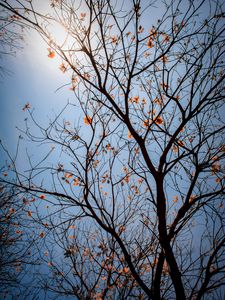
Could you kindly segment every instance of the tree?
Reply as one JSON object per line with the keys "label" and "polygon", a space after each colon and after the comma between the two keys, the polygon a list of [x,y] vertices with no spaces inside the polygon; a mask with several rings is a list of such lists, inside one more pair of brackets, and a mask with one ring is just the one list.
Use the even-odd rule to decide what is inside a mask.
{"label": "tree", "polygon": [[16,51],[17,51],[21,50],[22,46],[23,38],[23,25],[19,23],[17,24],[18,19],[18,15],[12,15],[8,16],[8,14],[3,11],[1,11],[0,16],[0,57],[1,61],[0,70],[1,75],[10,74],[10,70],[7,70],[2,62],[4,57],[10,55],[15,55]]}
{"label": "tree", "polygon": [[[224,165],[225,149],[223,138],[225,126],[222,114],[224,94],[224,17],[222,1],[162,1],[163,12],[153,26],[148,22],[154,11],[154,1],[146,3],[139,1],[82,0],[78,3],[64,0],[52,0],[49,14],[40,13],[32,1],[0,1],[0,6],[39,33],[48,45],[48,57],[53,60],[57,55],[62,61],[60,70],[71,75],[70,87],[74,95],[74,103],[69,103],[45,128],[38,122],[28,102],[24,108],[30,114],[23,132],[30,140],[43,146],[43,157],[37,162],[30,161],[29,173],[20,174],[13,159],[15,180],[1,179],[3,183],[11,184],[36,197],[37,201],[37,221],[45,227],[41,238],[46,237],[47,256],[52,259],[48,262],[53,272],[48,288],[57,293],[74,296],[79,299],[224,299],[225,256],[224,247]],[[65,32],[65,39],[59,43],[50,32],[52,26],[62,26]],[[43,214],[43,201],[52,210]],[[50,150],[45,146],[49,143],[55,144]],[[37,127],[33,132],[29,120]],[[57,244],[58,252],[54,253]]]}
{"label": "tree", "polygon": [[[1,185],[0,189],[0,210],[1,214],[0,223],[0,277],[1,289],[0,294],[2,298],[7,298],[9,297],[23,300],[26,294],[27,297],[33,294],[33,287],[32,290],[24,285],[24,278],[30,283],[32,276],[28,280],[27,275],[31,270],[31,269],[37,262],[35,262],[35,253],[33,245],[32,230],[29,230],[29,222],[26,217],[26,213],[31,216],[31,213],[27,207],[29,202],[24,198],[20,200],[21,192],[11,186]],[[3,176],[8,176],[5,172]]]}

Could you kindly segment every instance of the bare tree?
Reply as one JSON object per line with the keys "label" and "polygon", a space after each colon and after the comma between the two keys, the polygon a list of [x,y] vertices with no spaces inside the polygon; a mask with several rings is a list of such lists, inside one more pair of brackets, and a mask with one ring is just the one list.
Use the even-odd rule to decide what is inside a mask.
{"label": "bare tree", "polygon": [[[16,189],[11,186],[5,185],[1,186],[0,209],[1,214],[0,223],[0,277],[1,289],[0,294],[2,299],[12,297],[10,298],[22,299],[26,296],[33,294],[33,288],[28,288],[28,286],[24,285],[25,279],[28,284],[33,287],[30,283],[31,282],[32,274],[31,268],[36,264],[35,259],[35,250],[33,246],[32,227],[30,231],[29,228],[30,224],[26,217],[27,213],[31,217],[31,213],[27,207],[28,203],[25,198],[20,199],[22,193],[16,187]],[[8,174],[4,172],[4,177]]]}
{"label": "bare tree", "polygon": [[[225,126],[222,111],[224,107],[224,24],[223,1],[161,1],[160,6],[161,15],[154,26],[148,22],[155,9],[155,2],[133,1],[85,0],[78,2],[62,0],[51,1],[51,10],[45,15],[35,8],[33,1],[0,1],[0,6],[39,33],[48,45],[48,57],[53,60],[56,55],[62,59],[60,70],[71,75],[70,88],[74,94],[74,103],[69,103],[45,128],[37,121],[28,102],[24,108],[29,114],[26,128],[21,132],[43,147],[43,155],[38,162],[29,158],[30,166],[28,172],[22,174],[17,168],[16,159],[12,159],[13,170],[17,179],[13,182],[4,177],[0,181],[16,186],[36,198],[36,220],[46,229],[40,237],[46,237],[46,259],[52,271],[52,279],[46,287],[57,293],[74,296],[81,299],[224,299],[225,268],[224,237],[224,167],[225,147],[223,142]],[[57,24],[65,30],[65,39],[59,43],[49,30]],[[47,210],[44,214],[41,208],[47,203]],[[34,132],[30,122],[37,127]]]}
{"label": "bare tree", "polygon": [[24,27],[25,27],[22,23],[20,19],[16,14],[11,14],[9,17],[8,13],[3,10],[1,10],[0,15],[0,60],[1,58],[0,73],[2,75],[7,75],[11,74],[11,70],[7,69],[4,64],[4,59],[6,56],[13,55],[15,56],[17,51],[21,50],[22,49],[22,45],[24,41],[23,37],[24,31]]}

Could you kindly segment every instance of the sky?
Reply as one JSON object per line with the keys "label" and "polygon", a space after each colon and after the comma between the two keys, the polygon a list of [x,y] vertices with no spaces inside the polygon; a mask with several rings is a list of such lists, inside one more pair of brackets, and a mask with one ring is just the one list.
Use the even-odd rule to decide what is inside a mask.
{"label": "sky", "polygon": [[[59,69],[61,62],[58,58],[50,59],[48,56],[48,48],[38,35],[30,31],[25,34],[25,43],[22,50],[17,52],[15,56],[5,56],[0,63],[12,73],[3,75],[0,79],[0,91],[1,95],[0,100],[0,138],[11,154],[15,153],[17,141],[21,132],[15,127],[24,128],[24,120],[28,114],[22,110],[25,104],[29,102],[37,119],[43,123],[48,122],[48,119],[58,112],[66,105],[67,101],[72,101],[74,98],[73,92],[70,91],[68,86],[58,90],[59,87],[70,82],[69,75],[63,74]],[[26,156],[22,155],[19,163],[23,168],[27,163]],[[0,165],[4,164],[4,155],[0,159]]]}
{"label": "sky", "polygon": [[4,58],[3,66],[11,71],[10,75],[3,75],[0,79],[1,100],[0,121],[0,135],[3,141],[13,150],[14,147],[19,134],[15,127],[23,125],[26,114],[22,109],[27,102],[29,102],[32,108],[35,108],[35,114],[41,116],[42,119],[45,119],[49,111],[57,110],[63,107],[68,99],[72,96],[67,87],[62,91],[55,92],[62,84],[65,84],[65,79],[66,75],[61,74],[59,67],[59,61],[49,59],[47,56],[48,53],[47,48],[39,37],[32,32],[30,36],[26,35],[25,38],[26,43],[23,50],[17,52],[15,56],[5,57]]}
{"label": "sky", "polygon": [[[15,55],[4,55],[1,60],[0,63],[5,69],[10,71],[10,73],[3,74],[0,78],[0,138],[5,146],[13,156],[15,152],[18,138],[21,133],[16,127],[21,128],[25,128],[24,120],[28,114],[22,110],[25,104],[29,102],[32,108],[36,117],[42,124],[46,122],[60,111],[65,106],[68,101],[74,102],[74,94],[69,89],[69,85],[59,89],[62,86],[70,82],[71,73],[67,72],[64,75],[59,69],[61,62],[59,58],[49,59],[47,46],[37,33],[31,30],[26,32],[24,36],[25,42],[20,45],[24,48],[17,51]],[[142,25],[146,28],[150,28],[155,23],[160,14],[160,7],[155,7],[151,19],[147,16]],[[49,1],[34,1],[38,9],[46,12],[49,7]],[[61,40],[63,36],[62,31],[57,26],[51,27],[58,40]],[[26,165],[26,158],[23,154],[18,162],[20,166]],[[4,166],[4,156],[1,155],[0,164]],[[34,148],[30,144],[31,151],[35,152]]]}

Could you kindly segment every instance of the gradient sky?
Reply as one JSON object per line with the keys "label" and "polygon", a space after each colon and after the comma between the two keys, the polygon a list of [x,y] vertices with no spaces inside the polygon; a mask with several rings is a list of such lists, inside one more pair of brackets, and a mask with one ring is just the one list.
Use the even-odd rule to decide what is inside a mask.
{"label": "gradient sky", "polygon": [[[47,116],[53,115],[52,112],[57,113],[65,105],[68,100],[74,99],[73,93],[69,90],[69,86],[55,92],[60,86],[70,82],[69,73],[64,74],[58,69],[61,62],[57,57],[50,59],[46,56],[48,55],[47,46],[37,34],[32,31],[28,31],[25,35],[25,44],[21,45],[25,48],[15,54],[17,56],[3,56],[0,62],[4,67],[13,73],[10,75],[3,75],[0,79],[0,91],[1,95],[0,110],[0,137],[8,148],[12,150],[15,149],[16,142],[19,134],[15,127],[23,127],[23,121],[27,114],[22,111],[24,104],[29,102],[32,108],[35,108],[35,114],[41,122],[47,121]],[[142,25],[146,28],[150,28],[160,16],[161,12],[160,7],[156,7],[152,10],[151,19],[147,15]],[[34,1],[36,7],[42,11],[46,11],[49,7],[49,1]],[[59,28],[53,28],[56,34],[59,40],[62,34]]]}
{"label": "gradient sky", "polygon": [[25,38],[27,45],[25,45],[23,50],[18,52],[15,57],[4,57],[3,66],[13,72],[11,75],[4,75],[0,80],[1,99],[0,122],[0,135],[3,141],[5,141],[10,148],[13,149],[18,136],[18,130],[15,129],[15,126],[21,126],[26,115],[22,110],[23,106],[28,102],[30,103],[32,108],[35,108],[35,114],[41,116],[41,119],[45,119],[46,115],[53,110],[57,110],[64,106],[69,96],[73,97],[72,93],[68,91],[67,93],[68,88],[66,87],[56,93],[55,90],[63,84],[65,84],[67,75],[63,75],[58,68],[60,62],[56,60],[52,60],[47,57],[48,52],[46,47],[38,36],[32,33],[30,36],[26,36]]}
{"label": "gradient sky", "polygon": [[[37,34],[29,30],[25,36],[25,40],[24,49],[17,52],[16,56],[4,56],[1,64],[13,73],[10,75],[5,75],[0,78],[0,90],[1,94],[0,111],[0,138],[5,146],[11,153],[15,152],[17,140],[20,133],[15,127],[24,128],[24,120],[28,115],[22,109],[28,101],[33,109],[35,109],[34,113],[38,120],[43,123],[48,122],[48,117],[52,117],[56,114],[66,105],[67,101],[72,101],[75,95],[69,89],[69,85],[64,87],[56,92],[59,87],[70,83],[70,79],[71,73],[64,74],[58,69],[61,62],[57,57],[53,59],[48,58],[48,48]],[[26,167],[26,156],[24,155],[19,163],[23,166]],[[143,24],[144,27],[150,28],[152,24],[148,20],[149,24]],[[4,164],[4,157],[1,157],[0,164]],[[159,17],[155,13],[154,18]],[[42,3],[47,2],[41,1]]]}

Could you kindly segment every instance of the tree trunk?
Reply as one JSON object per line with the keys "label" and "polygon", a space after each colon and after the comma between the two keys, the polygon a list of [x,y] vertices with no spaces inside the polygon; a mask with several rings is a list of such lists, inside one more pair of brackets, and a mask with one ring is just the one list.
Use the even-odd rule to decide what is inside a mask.
{"label": "tree trunk", "polygon": [[186,299],[183,285],[180,272],[172,249],[170,243],[167,233],[166,222],[166,199],[163,187],[163,178],[164,177],[160,176],[157,179],[157,209],[158,221],[159,241],[161,246],[164,252],[166,260],[169,266],[169,270],[172,282],[173,283],[176,295],[176,299],[179,300],[181,299],[184,300]]}

